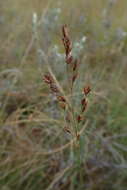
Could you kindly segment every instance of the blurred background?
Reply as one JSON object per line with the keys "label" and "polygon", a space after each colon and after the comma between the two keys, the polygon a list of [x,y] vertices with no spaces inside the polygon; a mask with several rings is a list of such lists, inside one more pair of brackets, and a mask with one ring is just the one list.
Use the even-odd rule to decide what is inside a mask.
{"label": "blurred background", "polygon": [[[0,2],[0,189],[3,190],[52,190],[62,190],[66,189],[71,190],[127,190],[127,81],[127,1],[125,0],[55,0],[5,0]],[[67,24],[73,45],[73,56],[80,61],[79,75],[74,87],[75,93],[80,93],[84,85],[90,85],[92,90],[89,99],[89,105],[85,117],[85,121],[86,127],[82,135],[82,161],[77,167],[73,161],[75,159],[70,146],[70,136],[63,129],[65,124],[63,115],[56,100],[42,79],[44,73],[50,69],[64,90],[66,95],[70,95],[67,90],[66,67],[61,28],[65,24]],[[78,110],[79,100],[80,96],[76,96],[76,108]]]}

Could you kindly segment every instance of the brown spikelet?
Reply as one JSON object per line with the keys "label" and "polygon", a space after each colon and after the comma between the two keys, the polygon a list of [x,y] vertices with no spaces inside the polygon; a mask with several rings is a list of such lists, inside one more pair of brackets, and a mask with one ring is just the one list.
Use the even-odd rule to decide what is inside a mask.
{"label": "brown spikelet", "polygon": [[62,38],[65,49],[66,58],[66,62],[67,64],[71,64],[73,60],[73,58],[71,54],[72,54],[71,50],[72,52],[72,43],[70,39],[68,30],[67,25],[64,25],[62,28],[62,30],[63,38]]}
{"label": "brown spikelet", "polygon": [[77,122],[80,123],[83,119],[81,115],[78,115],[77,118]]}
{"label": "brown spikelet", "polygon": [[81,100],[82,108],[82,113],[86,110],[87,104],[86,98],[84,98]]}
{"label": "brown spikelet", "polygon": [[67,82],[71,82],[70,87],[71,91],[72,91],[74,83],[77,78],[78,74],[78,68],[77,59],[74,58],[72,54],[72,44],[69,34],[67,25],[64,25],[62,28],[62,32],[63,38],[62,38],[65,50],[65,60],[67,64],[67,68],[69,81]]}
{"label": "brown spikelet", "polygon": [[66,100],[63,96],[59,96],[57,97],[58,101],[62,102],[66,102]]}
{"label": "brown spikelet", "polygon": [[43,80],[44,82],[48,84],[52,84],[53,83],[53,79],[51,75],[48,73],[44,75]]}
{"label": "brown spikelet", "polygon": [[54,93],[59,93],[59,90],[57,86],[56,86],[53,82],[50,86],[51,91]]}
{"label": "brown spikelet", "polygon": [[87,95],[89,94],[91,90],[90,86],[88,86],[84,88],[84,94]]}
{"label": "brown spikelet", "polygon": [[66,59],[66,63],[68,64],[72,64],[73,60],[73,58],[71,54],[67,56]]}
{"label": "brown spikelet", "polygon": [[87,104],[86,98],[83,98],[81,101],[82,106]]}

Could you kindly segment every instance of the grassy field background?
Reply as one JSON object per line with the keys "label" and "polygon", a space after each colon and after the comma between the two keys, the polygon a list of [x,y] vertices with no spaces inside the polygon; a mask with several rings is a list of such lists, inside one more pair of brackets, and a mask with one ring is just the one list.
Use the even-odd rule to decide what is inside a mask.
{"label": "grassy field background", "polygon": [[[127,0],[68,0],[63,1],[53,0],[17,0],[6,0],[0,2],[0,108],[0,190],[62,190],[66,189],[71,190],[127,190],[127,81],[127,21]],[[80,145],[82,149],[76,149],[76,158],[71,144],[72,138],[65,132],[65,119],[59,106],[58,103],[42,79],[45,73],[50,69],[67,96],[70,97],[66,76],[66,66],[64,58],[64,50],[61,39],[62,35],[61,28],[63,24],[67,24],[72,42],[73,40],[74,56],[80,61],[79,76],[74,87],[74,94],[76,98],[74,103],[76,112],[79,111],[80,92],[85,85],[90,85],[91,89],[88,108],[85,114],[85,122],[80,126],[82,131]],[[81,163],[74,161],[81,157]],[[85,36],[86,42],[82,41]]]}

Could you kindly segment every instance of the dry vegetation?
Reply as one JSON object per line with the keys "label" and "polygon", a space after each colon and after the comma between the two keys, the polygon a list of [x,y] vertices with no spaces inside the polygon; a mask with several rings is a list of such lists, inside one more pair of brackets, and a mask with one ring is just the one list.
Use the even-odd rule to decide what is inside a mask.
{"label": "dry vegetation", "polygon": [[[126,82],[127,78],[127,35],[126,14],[127,0],[94,0],[94,4],[92,0],[66,1],[22,0],[6,0],[0,2],[0,97],[0,189],[3,190],[58,190],[123,190],[127,190],[127,86]],[[65,24],[68,24],[69,32],[65,25],[62,32],[60,28]]]}

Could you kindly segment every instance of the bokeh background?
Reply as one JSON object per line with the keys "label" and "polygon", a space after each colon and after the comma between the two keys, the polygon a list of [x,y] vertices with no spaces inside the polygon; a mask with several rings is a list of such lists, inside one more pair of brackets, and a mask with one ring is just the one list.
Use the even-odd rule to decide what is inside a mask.
{"label": "bokeh background", "polygon": [[[127,81],[127,0],[66,0],[62,1],[58,0],[5,0],[0,2],[0,189],[3,190],[52,190],[62,190],[66,189],[71,190],[127,190]],[[82,155],[82,162],[78,167],[72,162],[74,160],[69,143],[71,138],[64,130],[64,118],[56,100],[42,79],[43,75],[49,68],[57,79],[67,95],[66,66],[64,58],[64,50],[61,39],[62,37],[61,27],[65,24],[67,24],[73,44],[73,54],[80,62],[79,75],[78,80],[75,85],[75,93],[80,93],[83,86],[89,84],[92,90],[89,99],[89,107],[86,113],[85,118],[86,128],[82,135],[82,142],[83,152],[79,153]],[[80,97],[77,96],[77,103]]]}

